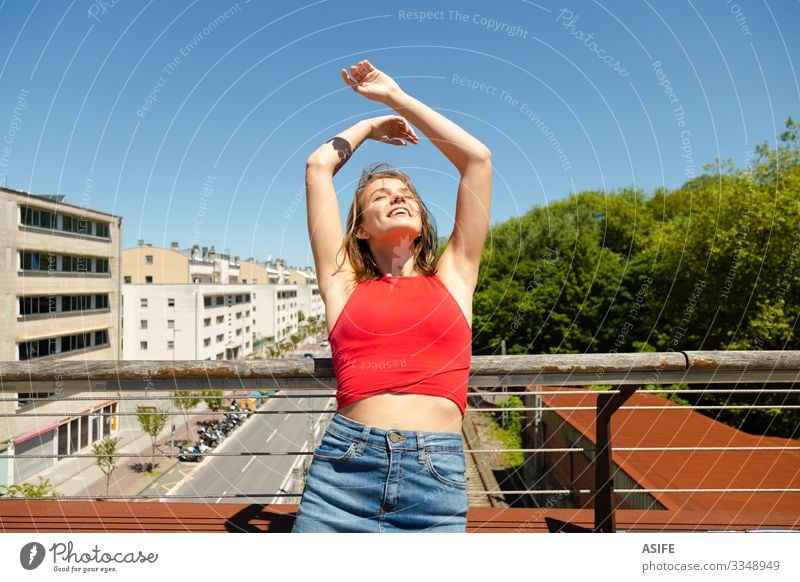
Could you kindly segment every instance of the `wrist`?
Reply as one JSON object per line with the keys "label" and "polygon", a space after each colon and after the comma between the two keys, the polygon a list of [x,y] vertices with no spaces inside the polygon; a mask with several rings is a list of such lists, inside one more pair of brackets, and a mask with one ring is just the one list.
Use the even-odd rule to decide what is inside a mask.
{"label": "wrist", "polygon": [[384,105],[388,106],[394,109],[401,107],[408,103],[410,96],[406,93],[398,86],[396,89],[390,91],[382,101]]}

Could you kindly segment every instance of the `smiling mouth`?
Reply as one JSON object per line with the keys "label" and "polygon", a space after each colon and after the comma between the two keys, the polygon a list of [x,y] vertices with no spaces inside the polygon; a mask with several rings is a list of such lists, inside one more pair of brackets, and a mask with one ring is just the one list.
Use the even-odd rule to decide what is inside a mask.
{"label": "smiling mouth", "polygon": [[407,209],[403,208],[398,208],[393,210],[387,215],[391,217],[396,216],[401,214],[406,216],[410,216],[410,214]]}

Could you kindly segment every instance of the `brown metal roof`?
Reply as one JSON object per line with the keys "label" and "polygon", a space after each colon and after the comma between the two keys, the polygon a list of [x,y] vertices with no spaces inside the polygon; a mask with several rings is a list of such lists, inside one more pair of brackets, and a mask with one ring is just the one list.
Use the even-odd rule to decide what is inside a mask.
{"label": "brown metal roof", "polygon": [[[783,450],[669,451],[613,451],[613,462],[645,489],[800,489],[800,451]],[[626,407],[660,407],[653,410],[619,409],[612,418],[611,427],[612,448],[649,447],[689,448],[700,447],[800,447],[800,440],[751,435],[655,395],[637,392],[625,403]],[[800,514],[800,493],[740,492],[653,493],[655,497],[669,510],[781,513]],[[571,389],[544,387],[542,397],[543,404],[550,407],[596,407],[597,394],[547,394],[553,391],[565,392]],[[553,410],[594,444],[596,414],[594,410]]]}
{"label": "brown metal roof", "polygon": [[[291,531],[296,512],[297,505],[256,505],[236,504],[111,502],[36,500],[32,501],[4,499],[0,501],[0,533],[39,533],[142,532],[155,533],[254,532],[285,533]],[[724,512],[693,511],[617,510],[617,531],[654,532],[676,531],[693,532],[728,530],[800,529],[800,514],[765,514],[741,512],[734,516]],[[467,516],[467,532],[494,533],[543,533],[548,531],[544,518],[553,518],[590,529],[595,521],[593,511],[584,509],[469,508]]]}

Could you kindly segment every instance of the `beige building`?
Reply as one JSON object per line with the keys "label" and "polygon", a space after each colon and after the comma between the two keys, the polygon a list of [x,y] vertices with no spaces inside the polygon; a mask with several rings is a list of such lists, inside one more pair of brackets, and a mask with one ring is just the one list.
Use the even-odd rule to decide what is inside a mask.
{"label": "beige building", "polygon": [[311,305],[313,293],[319,299],[315,276],[307,271],[302,286],[290,282],[290,272],[280,260],[261,263],[252,259],[241,261],[236,257],[216,252],[214,246],[180,249],[178,243],[172,243],[169,249],[154,247],[139,240],[138,247],[122,250],[123,302],[123,360],[170,360],[174,359],[225,360],[246,358],[264,352],[268,345],[286,340],[300,330],[299,311],[308,317],[310,307],[304,307],[303,298]]}
{"label": "beige building", "polygon": [[304,319],[315,318],[320,321],[324,321],[325,310],[320,293],[316,275],[309,266],[304,269],[289,269],[289,281],[297,286],[297,295],[299,310],[304,314]]}
{"label": "beige building", "polygon": [[[0,256],[3,274],[0,280],[4,326],[0,330],[0,361],[116,360],[120,358],[120,283],[121,217],[66,203],[63,196],[40,196],[0,187],[0,239],[4,251]],[[81,450],[115,430],[114,419],[109,413],[117,411],[112,394],[93,393],[97,400],[66,403],[53,401],[63,388],[55,384],[51,386],[20,386],[16,402],[1,402],[0,408],[7,416],[0,423],[0,454],[5,446],[17,454],[49,454],[68,455]],[[21,461],[0,460],[0,483],[22,482],[56,462],[54,457]],[[61,417],[13,417],[32,410],[44,414],[65,414]]]}

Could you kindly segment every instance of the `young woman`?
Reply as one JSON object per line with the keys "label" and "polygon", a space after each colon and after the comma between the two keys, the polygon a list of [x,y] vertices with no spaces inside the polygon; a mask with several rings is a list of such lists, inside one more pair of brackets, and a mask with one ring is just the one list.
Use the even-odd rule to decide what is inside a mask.
{"label": "young woman", "polygon": [[[460,432],[466,403],[470,362],[472,299],[489,222],[492,169],[490,152],[483,144],[448,119],[403,91],[393,79],[377,69],[367,60],[341,71],[343,79],[356,93],[389,106],[399,114],[360,121],[323,144],[307,159],[306,180],[309,231],[320,290],[325,306],[333,362],[337,380],[337,411],[314,454],[293,531],[297,532],[465,531],[467,509],[465,463]],[[416,126],[456,168],[460,174],[453,231],[437,263],[437,237],[427,210],[408,175],[383,163],[362,173],[343,234],[333,177],[367,138],[397,146],[420,142],[412,126]]]}

